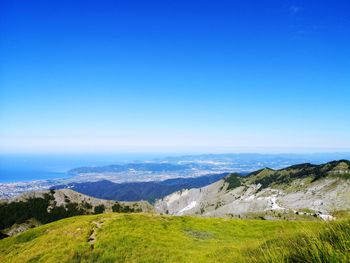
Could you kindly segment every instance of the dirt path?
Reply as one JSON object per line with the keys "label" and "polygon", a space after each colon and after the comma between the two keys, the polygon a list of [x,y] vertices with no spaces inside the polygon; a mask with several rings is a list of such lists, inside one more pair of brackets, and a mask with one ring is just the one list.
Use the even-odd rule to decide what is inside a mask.
{"label": "dirt path", "polygon": [[92,229],[91,233],[88,239],[88,243],[90,244],[91,251],[92,250],[94,249],[94,245],[96,240],[96,235],[97,229],[101,228],[104,222],[102,221],[94,221],[92,222],[94,225]]}

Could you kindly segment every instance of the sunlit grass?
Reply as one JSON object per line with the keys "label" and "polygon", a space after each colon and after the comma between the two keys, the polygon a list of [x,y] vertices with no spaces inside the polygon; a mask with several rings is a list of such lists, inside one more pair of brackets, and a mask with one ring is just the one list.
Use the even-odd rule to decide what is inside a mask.
{"label": "sunlit grass", "polygon": [[350,262],[350,219],[346,219],[336,222],[332,222],[324,225],[315,232],[306,228],[292,236],[284,236],[278,239],[268,240],[258,248],[248,251],[251,262],[303,262],[307,263],[340,262]]}
{"label": "sunlit grass", "polygon": [[[293,240],[297,237],[305,235],[315,237],[299,245],[312,247],[321,230],[326,229],[329,225],[323,222],[277,221],[249,220],[238,220],[211,218],[181,217],[164,216],[149,214],[109,214],[86,216],[80,216],[62,220],[30,230],[18,236],[0,240],[0,262],[248,262],[257,261],[282,260],[287,259],[289,254],[284,252],[295,248],[286,243],[285,247],[279,240]],[[92,248],[88,241],[89,237],[94,226],[94,222],[102,222],[101,228],[97,229],[96,240]],[[327,249],[331,250],[332,243],[328,243]],[[334,248],[339,250],[338,257],[344,252],[340,249]],[[277,254],[282,248],[283,254]],[[335,232],[339,230],[335,228]]]}

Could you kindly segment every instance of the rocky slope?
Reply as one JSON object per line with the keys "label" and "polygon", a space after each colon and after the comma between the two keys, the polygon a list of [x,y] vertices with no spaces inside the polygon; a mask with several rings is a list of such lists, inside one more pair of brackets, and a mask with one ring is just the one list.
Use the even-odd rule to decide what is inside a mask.
{"label": "rocky slope", "polygon": [[350,162],[346,160],[341,160],[320,165],[304,164],[291,166],[280,170],[274,170],[267,168],[254,172],[245,177],[233,173],[221,180],[203,188],[178,191],[156,202],[155,207],[156,212],[176,215],[196,215],[208,217],[260,218],[269,219],[294,219],[307,217],[312,218],[318,217],[327,220],[333,219],[332,215],[337,211],[350,210]]}
{"label": "rocky slope", "polygon": [[[112,212],[112,208],[116,201],[107,200],[96,198],[86,195],[79,193],[70,189],[63,189],[59,190],[36,191],[25,193],[20,196],[16,197],[7,201],[10,203],[13,202],[24,202],[32,198],[43,198],[47,195],[52,194],[52,202],[57,206],[65,206],[70,203],[76,203],[82,206],[86,205],[85,206],[90,208],[86,210],[92,212],[93,212],[94,208],[101,205],[105,207],[105,212]],[[149,212],[153,209],[151,205],[147,202],[143,201],[137,202],[117,202],[119,204],[123,207],[128,206],[145,212]]]}

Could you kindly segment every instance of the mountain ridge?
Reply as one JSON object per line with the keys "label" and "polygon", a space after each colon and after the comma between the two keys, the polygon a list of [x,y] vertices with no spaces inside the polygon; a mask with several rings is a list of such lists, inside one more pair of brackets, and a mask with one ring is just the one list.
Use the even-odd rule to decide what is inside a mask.
{"label": "mountain ridge", "polygon": [[90,196],[109,200],[128,201],[136,201],[145,200],[152,203],[157,199],[159,199],[167,195],[182,189],[189,188],[196,188],[208,185],[226,176],[229,173],[221,173],[219,174],[210,174],[197,177],[183,178],[176,178],[159,181],[139,182],[135,182],[115,183],[108,180],[103,180],[95,182],[75,183],[62,184],[51,187],[51,189],[61,189],[68,188]]}
{"label": "mountain ridge", "polygon": [[257,218],[274,219],[296,219],[300,217],[319,217],[323,219],[333,219],[332,214],[338,210],[350,210],[350,162],[346,160],[339,160],[319,165],[307,164],[295,165],[278,170],[268,169],[262,169],[251,173],[244,177],[237,174],[230,174],[223,179],[208,186],[198,189],[191,189],[174,193],[158,201],[155,205],[157,212],[178,215],[192,215],[214,217]]}
{"label": "mountain ridge", "polygon": [[[306,163],[294,165],[284,168],[276,170],[269,168],[262,169],[259,173],[252,173],[247,175],[248,180],[250,183],[261,184],[263,188],[270,186],[271,184],[288,183],[292,181],[293,179],[311,177],[313,182],[323,177],[330,175],[334,175],[341,174],[345,175],[350,174],[350,161],[346,160],[339,160],[337,161],[332,161],[325,164],[315,165],[317,164]],[[335,168],[344,163],[346,167],[342,170],[338,170],[334,171]],[[342,171],[345,173],[340,173]]]}

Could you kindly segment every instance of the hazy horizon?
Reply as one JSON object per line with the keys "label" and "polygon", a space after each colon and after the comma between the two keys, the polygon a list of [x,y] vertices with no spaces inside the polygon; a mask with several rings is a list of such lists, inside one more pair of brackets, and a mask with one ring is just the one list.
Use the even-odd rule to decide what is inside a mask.
{"label": "hazy horizon", "polygon": [[225,154],[243,154],[280,155],[287,155],[285,154],[297,155],[340,154],[350,154],[350,148],[342,149],[340,148],[336,149],[332,148],[328,149],[320,148],[271,148],[267,147],[257,148],[243,148],[233,149],[229,147],[227,150],[222,150],[224,147],[219,147],[212,150],[202,150],[198,149],[190,150],[174,149],[168,148],[167,150],[161,149],[154,150],[149,150],[149,148],[139,149],[137,150],[133,149],[114,151],[115,150],[105,151],[98,151],[94,150],[86,151],[77,151],[79,150],[65,151],[56,150],[48,151],[0,151],[0,156],[13,155],[32,155],[65,156],[82,156],[86,155],[89,156],[93,155],[100,156],[116,155],[125,156],[139,155],[148,156],[146,155],[155,156],[161,156],[172,155],[176,156],[191,155],[208,155],[212,154],[216,155]]}
{"label": "hazy horizon", "polygon": [[336,153],[262,153],[253,153],[251,152],[241,153],[161,153],[93,153],[50,153],[26,153],[6,154],[0,153],[0,183],[31,182],[29,181],[69,178],[73,177],[67,171],[79,167],[100,167],[119,164],[138,163],[149,162],[159,164],[166,162],[177,164],[188,161],[195,163],[200,163],[203,161],[206,163],[231,163],[233,171],[241,165],[248,167],[256,167],[256,169],[264,165],[282,167],[294,164],[309,162],[315,164],[324,163],[330,161],[344,159],[350,160],[350,152]]}

